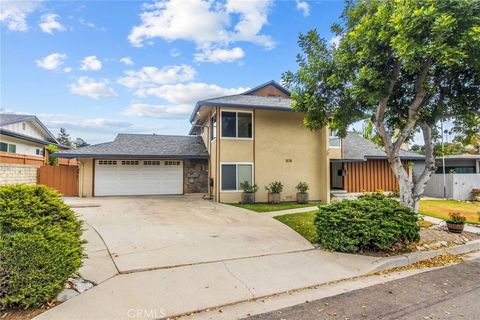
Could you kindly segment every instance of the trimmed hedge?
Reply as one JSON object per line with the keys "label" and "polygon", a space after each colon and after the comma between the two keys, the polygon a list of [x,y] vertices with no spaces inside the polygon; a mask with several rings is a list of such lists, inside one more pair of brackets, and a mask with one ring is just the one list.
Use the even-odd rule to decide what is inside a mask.
{"label": "trimmed hedge", "polygon": [[419,234],[418,217],[414,211],[401,205],[398,201],[386,197],[380,194],[369,194],[360,197],[356,200],[345,200],[320,207],[315,219],[315,223],[320,245],[325,248],[337,251],[351,253],[366,250],[384,251],[399,243],[412,242],[418,242],[420,238]]}
{"label": "trimmed hedge", "polygon": [[82,264],[81,260],[83,255],[82,223],[68,205],[64,203],[59,193],[52,189],[38,185],[13,185],[0,187],[0,309],[11,307],[17,307],[26,308],[40,305],[53,299],[63,288],[64,284],[68,278],[74,275]]}

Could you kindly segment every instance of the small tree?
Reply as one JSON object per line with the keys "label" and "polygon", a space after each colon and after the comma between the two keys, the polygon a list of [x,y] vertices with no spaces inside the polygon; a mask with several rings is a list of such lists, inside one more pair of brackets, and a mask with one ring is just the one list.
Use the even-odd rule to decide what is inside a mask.
{"label": "small tree", "polygon": [[57,141],[62,145],[70,148],[74,145],[70,136],[70,134],[68,134],[65,128],[60,128],[60,129],[59,133],[57,137]]}
{"label": "small tree", "polygon": [[[283,81],[292,91],[295,110],[306,112],[305,124],[314,130],[329,125],[344,137],[349,125],[366,117],[372,119],[377,133],[381,137],[390,166],[399,182],[401,202],[405,205],[417,209],[419,200],[429,179],[435,168],[435,159],[432,141],[438,132],[436,125],[441,119],[454,118],[457,125],[478,133],[479,129],[471,119],[478,115],[480,106],[480,28],[478,21],[480,14],[480,1],[470,0],[405,0],[399,1],[360,0],[347,2],[342,16],[343,24],[334,24],[331,29],[341,40],[337,47],[331,46],[313,30],[301,35],[298,42],[302,53],[296,56],[300,68],[296,73],[286,72],[283,76]],[[402,144],[410,139],[416,131],[421,131],[425,142],[425,169],[415,182],[411,182],[406,169],[402,165],[399,154]]]}
{"label": "small tree", "polygon": [[58,164],[58,160],[56,156],[52,156],[51,154],[58,152],[59,148],[55,145],[51,144],[45,147],[48,153],[48,165],[53,166],[57,166]]}
{"label": "small tree", "polygon": [[86,141],[81,138],[76,138],[76,139],[73,143],[74,147],[77,148],[83,147],[85,146],[89,146],[90,144],[86,142]]}

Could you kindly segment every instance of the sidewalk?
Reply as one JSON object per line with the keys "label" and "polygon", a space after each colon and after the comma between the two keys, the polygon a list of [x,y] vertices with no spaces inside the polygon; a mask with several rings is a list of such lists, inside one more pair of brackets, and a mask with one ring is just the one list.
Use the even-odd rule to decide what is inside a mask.
{"label": "sidewalk", "polygon": [[[36,317],[37,320],[58,319],[131,319],[133,314],[150,313],[154,319],[189,313],[195,311],[230,304],[310,286],[362,275],[374,270],[378,265],[378,258],[327,252],[316,250],[309,250],[300,252],[234,260],[128,274],[120,274]],[[149,318],[144,314],[143,318]]]}
{"label": "sidewalk", "polygon": [[[446,224],[444,220],[437,218],[422,215],[425,221],[431,222],[437,224],[439,224],[445,226]],[[464,231],[466,231],[474,233],[480,233],[480,224],[477,228],[477,226],[471,225],[466,224],[464,227]]]}

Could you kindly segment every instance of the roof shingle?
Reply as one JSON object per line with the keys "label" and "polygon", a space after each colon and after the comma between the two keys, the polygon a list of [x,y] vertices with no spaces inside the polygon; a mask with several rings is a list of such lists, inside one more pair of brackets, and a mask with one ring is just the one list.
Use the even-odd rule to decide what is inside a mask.
{"label": "roof shingle", "polygon": [[208,154],[204,143],[201,136],[185,136],[167,135],[145,134],[118,134],[114,141],[80,148],[66,151],[58,152],[56,155],[63,157],[77,157],[81,158],[92,157],[153,157],[178,158],[207,158]]}

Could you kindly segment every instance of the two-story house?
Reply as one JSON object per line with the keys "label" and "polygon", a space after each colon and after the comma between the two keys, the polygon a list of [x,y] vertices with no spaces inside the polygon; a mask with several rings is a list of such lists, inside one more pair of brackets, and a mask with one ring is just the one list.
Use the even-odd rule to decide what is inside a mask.
{"label": "two-story house", "polygon": [[143,135],[119,134],[114,141],[58,153],[63,157],[77,158],[80,162],[80,196],[171,194],[198,192],[210,194],[214,200],[224,202],[238,202],[241,198],[240,182],[246,181],[259,186],[257,201],[267,201],[267,192],[263,187],[274,181],[283,182],[282,201],[295,200],[295,186],[302,181],[309,183],[310,199],[329,202],[330,177],[328,149],[329,139],[327,127],[317,131],[311,131],[303,125],[303,114],[292,112],[290,93],[276,82],[271,81],[241,94],[198,101],[190,118],[192,125],[189,136]]}

